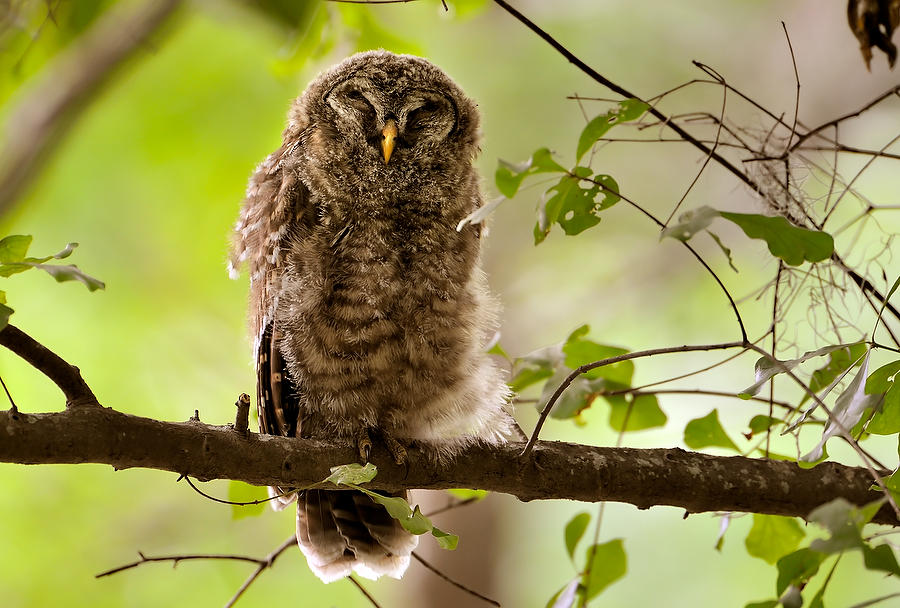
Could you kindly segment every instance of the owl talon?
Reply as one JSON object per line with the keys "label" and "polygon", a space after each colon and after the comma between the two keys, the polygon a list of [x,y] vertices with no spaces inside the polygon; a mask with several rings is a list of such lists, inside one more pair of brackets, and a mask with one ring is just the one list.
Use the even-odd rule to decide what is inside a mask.
{"label": "owl talon", "polygon": [[408,464],[407,450],[401,443],[389,435],[385,434],[383,436],[387,449],[391,454],[394,461],[398,465]]}
{"label": "owl talon", "polygon": [[360,457],[364,464],[368,463],[372,447],[372,442],[368,434],[368,432],[365,428],[361,428],[357,433],[357,445]]}

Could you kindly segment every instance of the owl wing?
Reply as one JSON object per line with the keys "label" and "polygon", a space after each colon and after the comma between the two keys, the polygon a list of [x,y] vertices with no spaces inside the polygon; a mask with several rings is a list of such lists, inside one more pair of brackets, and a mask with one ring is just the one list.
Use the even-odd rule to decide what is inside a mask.
{"label": "owl wing", "polygon": [[233,273],[244,263],[248,264],[251,276],[250,301],[250,326],[253,337],[257,377],[257,404],[261,433],[296,437],[300,431],[298,387],[293,385],[278,347],[279,335],[274,323],[284,271],[284,260],[292,241],[307,233],[315,216],[308,190],[297,174],[295,158],[312,129],[307,128],[287,139],[282,146],[263,161],[252,176],[235,230],[235,239],[229,266]]}

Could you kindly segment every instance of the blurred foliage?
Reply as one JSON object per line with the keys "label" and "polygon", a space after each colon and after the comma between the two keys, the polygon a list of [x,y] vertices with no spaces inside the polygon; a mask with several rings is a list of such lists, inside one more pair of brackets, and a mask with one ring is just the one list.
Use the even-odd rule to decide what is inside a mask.
{"label": "blurred foliage", "polygon": [[[528,31],[482,0],[429,1],[378,7],[305,1],[236,1],[191,3],[171,36],[146,50],[96,101],[39,182],[4,223],[5,234],[34,234],[41,252],[77,238],[80,264],[105,280],[110,289],[96,295],[25,272],[11,284],[17,323],[79,367],[104,405],[150,417],[185,419],[197,408],[205,421],[228,421],[234,396],[254,383],[243,326],[246,284],[225,279],[225,248],[246,180],[256,162],[277,146],[286,107],[316,71],[355,51],[378,47],[425,55],[447,69],[481,105],[485,133],[480,168],[495,178],[484,190],[501,194],[467,222],[492,221],[486,264],[507,308],[503,344],[491,350],[510,361],[513,388],[544,408],[562,381],[583,365],[629,352],[618,344],[675,344],[734,331],[719,295],[667,239],[659,243],[624,198],[668,209],[697,168],[695,156],[608,145],[602,139],[647,120],[642,101],[564,100],[573,90],[598,92]],[[795,520],[764,515],[743,518],[714,544],[716,522],[667,509],[637,512],[628,506],[608,504],[604,515],[627,540],[597,540],[577,549],[600,520],[564,504],[518,505],[488,500],[468,509],[503,508],[503,527],[491,538],[461,533],[456,559],[499,542],[504,556],[493,577],[504,605],[536,605],[535,597],[563,607],[601,597],[605,603],[680,606],[741,604],[775,580],[775,597],[757,606],[825,605],[842,605],[894,591],[898,566],[890,545],[877,543],[865,527],[878,505],[858,509],[836,501],[812,515],[822,534],[806,536]],[[98,466],[28,468],[2,465],[0,477],[0,579],[4,606],[86,605],[97,606],[218,605],[228,600],[249,572],[245,565],[216,562],[184,564],[176,572],[148,566],[97,582],[92,574],[132,559],[133,554],[209,552],[265,555],[293,530],[293,516],[255,507],[220,508],[174,485],[174,476],[154,471],[114,472]],[[691,54],[711,55],[720,71],[741,80],[775,107],[794,108],[793,74],[787,57],[762,57],[783,42],[772,20],[787,13],[804,80],[804,110],[824,120],[866,101],[889,80],[876,65],[872,79],[839,69],[842,45],[812,54],[822,39],[838,40],[843,17],[811,1],[787,8],[773,1],[712,7],[697,0],[677,4],[519,3],[605,74],[643,91],[660,90],[688,79]],[[812,428],[821,447],[835,433],[809,408],[795,420],[743,409],[703,406],[696,398],[665,400],[640,392],[647,379],[671,375],[669,364],[643,359],[594,368],[575,378],[552,410],[545,436],[605,444],[672,445],[751,453],[770,429]],[[829,360],[804,376],[822,400],[834,389],[840,420],[864,435],[887,434],[878,456],[895,462],[900,404],[896,361],[868,361],[880,355],[861,342],[840,341],[796,357],[760,358],[747,398],[787,370],[827,355]],[[740,291],[763,279],[776,258],[806,270],[836,250],[830,233],[801,229],[764,214],[733,212],[753,204],[728,180],[706,174],[688,216],[665,234],[687,241],[720,216],[728,225],[711,239],[729,258],[743,258]],[[33,79],[116,2],[111,0],[9,0],[0,3],[0,117],[26,96]],[[239,605],[270,605],[273,598],[298,593],[311,605],[367,606],[367,600],[348,584],[320,585],[295,551],[255,583]],[[44,411],[63,404],[55,389],[15,357],[0,352],[0,371],[23,411]],[[0,241],[0,272],[37,267],[95,288],[101,284],[68,265],[44,265],[71,253],[70,247],[49,258],[27,258],[28,236]],[[421,605],[413,572],[401,583],[381,581],[371,588],[388,605]],[[406,503],[390,503],[400,517],[449,546],[456,542]],[[259,500],[262,489],[221,481],[208,491],[236,502]],[[745,360],[717,374],[722,392],[746,385],[752,372]],[[748,322],[769,323],[769,303],[741,303]],[[880,174],[865,186],[877,194],[896,192],[894,176]],[[686,112],[710,101],[702,92],[685,99]],[[794,437],[772,436],[772,443],[789,453]],[[842,553],[857,551],[864,559],[835,566]],[[771,255],[753,249],[741,235],[764,242]],[[546,238],[554,225],[578,239]],[[735,431],[749,421],[744,450]],[[798,344],[817,334],[794,329]],[[884,219],[885,233],[896,233],[897,221]],[[539,149],[520,165],[497,159],[523,157]],[[745,543],[727,543],[727,537],[745,532]],[[519,407],[525,423],[537,414]],[[896,474],[886,481],[897,496]],[[735,52],[736,31],[745,39]]]}

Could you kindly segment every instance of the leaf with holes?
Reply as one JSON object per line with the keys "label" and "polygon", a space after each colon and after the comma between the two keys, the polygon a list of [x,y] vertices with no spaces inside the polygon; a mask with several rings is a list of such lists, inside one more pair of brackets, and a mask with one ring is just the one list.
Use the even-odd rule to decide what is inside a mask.
{"label": "leaf with holes", "polygon": [[570,174],[563,175],[558,182],[548,189],[538,208],[538,219],[534,229],[535,245],[544,241],[554,223],[559,224],[567,235],[575,235],[601,222],[598,213],[610,207],[619,201],[618,186],[614,179],[608,175],[598,174],[591,179],[592,170],[587,167],[575,167]]}
{"label": "leaf with holes", "polygon": [[631,98],[619,102],[618,106],[609,110],[606,114],[599,115],[590,121],[584,128],[579,138],[575,157],[580,161],[581,157],[602,137],[612,128],[619,124],[636,120],[644,114],[649,107],[646,103],[635,98]]}

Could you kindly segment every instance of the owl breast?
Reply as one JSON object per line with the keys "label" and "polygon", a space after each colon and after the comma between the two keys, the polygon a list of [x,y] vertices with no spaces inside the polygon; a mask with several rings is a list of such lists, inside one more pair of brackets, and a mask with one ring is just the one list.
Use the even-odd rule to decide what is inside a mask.
{"label": "owl breast", "polygon": [[438,206],[402,197],[387,204],[356,204],[355,211],[328,210],[308,236],[297,240],[288,257],[287,273],[276,318],[285,342],[282,350],[299,388],[304,422],[302,436],[350,434],[360,426],[381,428],[401,437],[421,435],[424,427],[440,426],[445,415],[458,413],[455,401],[465,397],[484,343],[478,297],[479,275],[474,272],[478,256],[478,236],[474,229],[456,231],[457,218]]}

